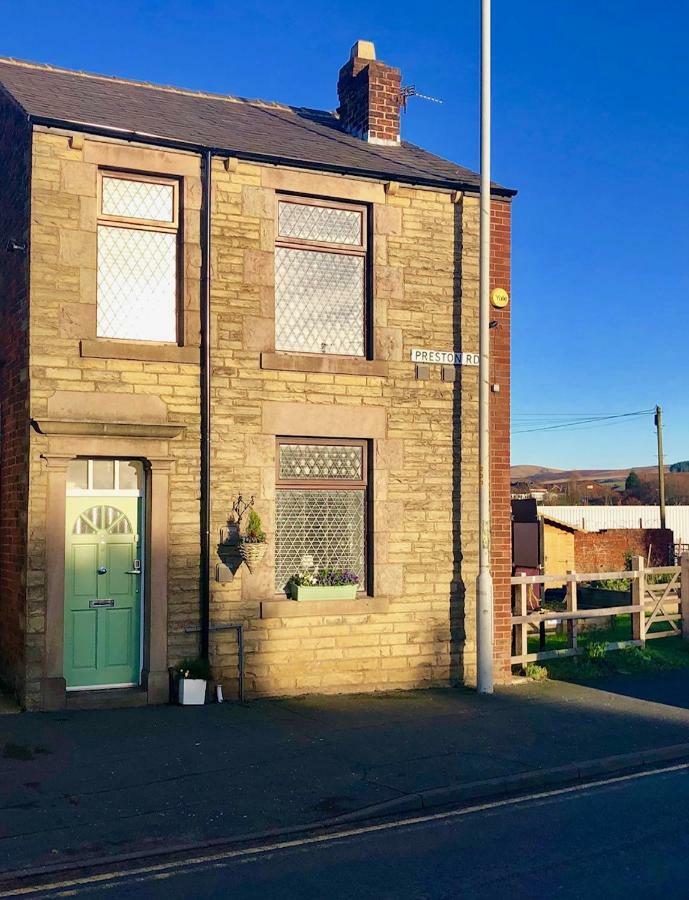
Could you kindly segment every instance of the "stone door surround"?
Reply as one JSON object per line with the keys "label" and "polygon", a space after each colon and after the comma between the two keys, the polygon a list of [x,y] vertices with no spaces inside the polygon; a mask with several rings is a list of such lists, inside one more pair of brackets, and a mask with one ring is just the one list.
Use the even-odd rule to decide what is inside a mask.
{"label": "stone door surround", "polygon": [[167,650],[167,583],[169,480],[175,462],[169,454],[168,439],[182,431],[184,426],[168,425],[163,438],[160,433],[160,423],[152,423],[149,430],[144,423],[127,423],[134,433],[114,435],[112,423],[43,420],[33,423],[36,430],[48,436],[48,448],[40,455],[47,473],[46,542],[46,607],[45,650],[42,683],[42,708],[59,709],[66,705],[66,687],[64,675],[64,635],[65,527],[67,474],[70,462],[77,457],[132,458],[142,460],[146,474],[145,511],[146,530],[145,535],[146,558],[144,592],[144,625],[142,687],[147,693],[149,704],[168,701],[169,685]]}

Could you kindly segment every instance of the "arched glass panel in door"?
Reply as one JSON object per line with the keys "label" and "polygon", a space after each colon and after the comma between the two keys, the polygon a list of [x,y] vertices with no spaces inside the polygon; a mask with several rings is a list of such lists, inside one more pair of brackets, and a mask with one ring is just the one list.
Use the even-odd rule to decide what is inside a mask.
{"label": "arched glass panel in door", "polygon": [[94,534],[101,532],[108,534],[132,534],[133,530],[130,521],[122,511],[113,506],[105,505],[98,505],[91,508],[79,514],[74,524],[73,534]]}

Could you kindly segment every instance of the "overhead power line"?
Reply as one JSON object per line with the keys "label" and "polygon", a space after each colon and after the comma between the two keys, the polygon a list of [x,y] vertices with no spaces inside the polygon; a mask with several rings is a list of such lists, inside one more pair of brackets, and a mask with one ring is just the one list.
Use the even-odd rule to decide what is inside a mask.
{"label": "overhead power line", "polygon": [[603,415],[584,417],[567,421],[548,424],[538,424],[527,422],[517,423],[522,425],[531,424],[535,424],[535,427],[524,428],[511,432],[517,434],[552,431],[579,430],[583,426],[591,428],[606,424],[613,424],[613,420],[618,420],[627,419],[645,416],[653,413],[656,409],[649,409],[613,415]]}
{"label": "overhead power line", "polygon": [[545,418],[580,418],[584,417],[597,418],[605,417],[612,414],[607,413],[577,412],[560,413],[528,412],[523,413],[513,413],[512,418],[532,418],[536,419]]}
{"label": "overhead power line", "polygon": [[[512,421],[527,421],[542,422],[548,424],[549,419],[556,423],[558,420],[577,421],[581,419],[592,420],[609,418],[618,414],[606,412],[576,412],[562,413],[516,412],[511,415]],[[649,412],[653,412],[652,408]]]}

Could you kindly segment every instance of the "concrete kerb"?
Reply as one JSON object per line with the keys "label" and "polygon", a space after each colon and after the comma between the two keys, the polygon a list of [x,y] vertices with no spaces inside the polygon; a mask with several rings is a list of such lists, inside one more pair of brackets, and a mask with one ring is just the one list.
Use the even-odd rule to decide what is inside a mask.
{"label": "concrete kerb", "polygon": [[451,785],[411,794],[329,819],[328,824],[342,824],[385,817],[394,813],[426,811],[497,799],[516,798],[530,792],[591,783],[601,778],[609,778],[642,771],[663,763],[669,764],[689,761],[689,742],[662,748],[610,756],[589,761],[455,785]]}
{"label": "concrete kerb", "polygon": [[89,858],[74,862],[0,871],[0,896],[5,896],[6,892],[44,885],[50,880],[73,877],[85,877],[111,871],[132,872],[139,865],[170,865],[190,857],[204,857],[227,851],[244,849],[276,841],[282,841],[339,831],[341,826],[387,819],[399,813],[419,813],[456,808],[485,801],[515,799],[536,792],[596,783],[601,780],[645,771],[662,764],[669,765],[689,762],[689,742],[654,749],[610,756],[588,761],[501,777],[406,794],[391,800],[367,806],[352,812],[305,824],[251,833],[235,838],[220,838],[204,841],[174,845],[159,849]]}

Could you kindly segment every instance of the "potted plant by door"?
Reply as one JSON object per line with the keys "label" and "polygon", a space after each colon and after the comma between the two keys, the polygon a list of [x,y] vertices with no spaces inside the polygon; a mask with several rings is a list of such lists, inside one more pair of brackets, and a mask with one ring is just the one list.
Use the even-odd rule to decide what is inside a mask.
{"label": "potted plant by door", "polygon": [[294,600],[333,600],[337,599],[350,600],[356,599],[359,583],[359,577],[349,569],[323,568],[315,572],[303,571],[291,577],[287,585],[288,593]]}
{"label": "potted plant by door", "polygon": [[250,573],[261,561],[266,551],[266,543],[267,539],[262,527],[262,523],[260,517],[254,509],[250,509],[244,534],[240,537],[239,552]]}
{"label": "potted plant by door", "polygon": [[205,704],[206,686],[210,676],[210,669],[208,661],[202,658],[187,658],[181,662],[177,668],[179,678],[178,685],[178,695],[180,705],[201,705]]}

